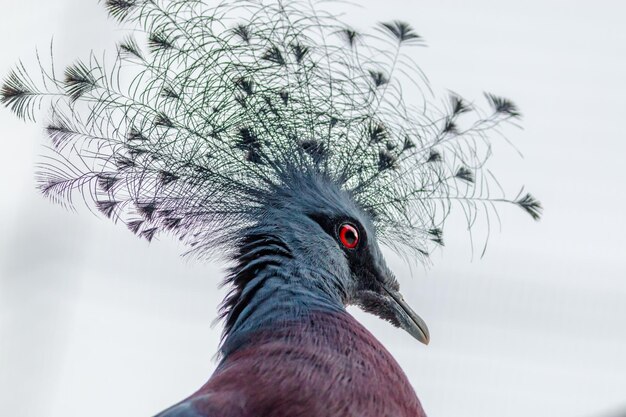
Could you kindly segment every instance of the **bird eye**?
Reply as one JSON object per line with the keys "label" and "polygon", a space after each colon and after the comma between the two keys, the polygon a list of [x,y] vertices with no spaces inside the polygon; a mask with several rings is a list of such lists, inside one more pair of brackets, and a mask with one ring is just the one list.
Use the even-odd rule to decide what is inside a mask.
{"label": "bird eye", "polygon": [[339,229],[339,238],[341,242],[345,247],[349,249],[353,249],[357,247],[359,240],[359,236],[358,231],[353,225],[349,224],[342,224]]}

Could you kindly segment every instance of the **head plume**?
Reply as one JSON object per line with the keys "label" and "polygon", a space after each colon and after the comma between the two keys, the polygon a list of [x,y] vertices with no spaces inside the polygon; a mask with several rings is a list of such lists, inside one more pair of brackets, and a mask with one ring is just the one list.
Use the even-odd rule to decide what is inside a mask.
{"label": "head plume", "polygon": [[538,219],[542,206],[528,193],[508,200],[484,165],[491,154],[489,133],[521,117],[516,105],[505,99],[486,93],[486,111],[454,94],[445,100],[433,100],[426,79],[406,52],[423,40],[409,25],[398,21],[380,23],[371,34],[358,32],[337,18],[306,1],[223,1],[211,7],[197,0],[109,0],[105,2],[109,14],[133,32],[119,43],[116,59],[112,62],[92,56],[69,66],[62,75],[42,67],[43,83],[39,86],[21,65],[8,75],[1,92],[1,102],[22,117],[33,119],[36,108],[48,99],[51,109],[47,130],[53,144],[53,155],[43,163],[39,178],[41,192],[58,202],[70,205],[77,194],[107,217],[126,224],[131,231],[151,241],[158,233],[175,233],[201,255],[228,246],[226,237],[254,222],[282,188],[295,186],[294,178],[316,176],[345,190],[374,222],[379,240],[394,247],[406,245],[426,256],[433,245],[443,245],[442,226],[453,204],[461,205],[471,226],[478,214],[489,216],[495,202],[515,203]]}

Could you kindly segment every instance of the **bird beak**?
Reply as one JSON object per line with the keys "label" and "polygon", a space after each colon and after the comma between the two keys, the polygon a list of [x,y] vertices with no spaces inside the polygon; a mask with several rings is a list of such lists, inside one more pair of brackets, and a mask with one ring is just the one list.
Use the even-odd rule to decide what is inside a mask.
{"label": "bird beak", "polygon": [[430,338],[428,328],[424,320],[419,317],[404,300],[402,295],[397,291],[396,291],[383,287],[390,299],[390,303],[393,309],[401,328],[402,328],[419,341],[427,345],[429,344]]}

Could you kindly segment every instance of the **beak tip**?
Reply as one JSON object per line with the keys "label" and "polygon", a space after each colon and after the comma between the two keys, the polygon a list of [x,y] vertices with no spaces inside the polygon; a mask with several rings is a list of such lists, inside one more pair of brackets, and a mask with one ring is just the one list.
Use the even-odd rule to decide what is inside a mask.
{"label": "beak tip", "polygon": [[424,331],[424,330],[420,328],[419,337],[416,337],[416,339],[425,345],[429,345],[430,341],[430,335],[428,331]]}

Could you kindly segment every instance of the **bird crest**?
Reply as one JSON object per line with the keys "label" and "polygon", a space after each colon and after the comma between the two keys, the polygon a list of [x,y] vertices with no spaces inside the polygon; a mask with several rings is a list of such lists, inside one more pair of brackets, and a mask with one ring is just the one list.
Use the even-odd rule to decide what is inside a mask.
{"label": "bird crest", "polygon": [[44,195],[63,205],[72,206],[77,198],[149,241],[161,234],[173,234],[185,242],[195,254],[210,255],[218,248],[228,250],[236,232],[254,223],[286,188],[293,187],[294,178],[320,178],[345,191],[374,223],[378,240],[394,248],[408,247],[423,258],[443,242],[443,225],[453,207],[462,208],[470,227],[479,215],[489,219],[498,203],[513,203],[536,219],[541,215],[541,204],[524,191],[512,198],[506,196],[488,169],[492,140],[505,124],[514,124],[522,117],[514,102],[486,93],[482,105],[453,94],[437,97],[411,56],[423,40],[412,27],[401,21],[383,22],[368,32],[358,31],[313,1],[222,1],[213,6],[197,0],[109,0],[104,3],[110,15],[130,32],[119,42],[115,59],[99,58],[95,53],[74,63],[58,74],[54,66],[40,65],[42,77],[34,77],[20,64],[5,78],[0,101],[23,119],[36,120],[39,107],[49,108],[46,130],[51,140],[51,152],[40,165],[37,184]]}

